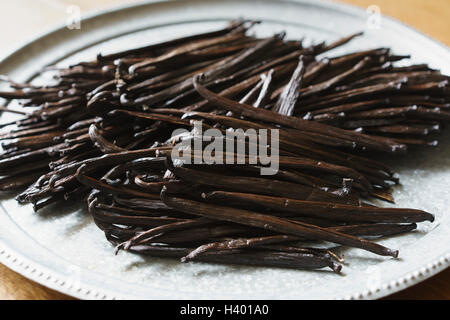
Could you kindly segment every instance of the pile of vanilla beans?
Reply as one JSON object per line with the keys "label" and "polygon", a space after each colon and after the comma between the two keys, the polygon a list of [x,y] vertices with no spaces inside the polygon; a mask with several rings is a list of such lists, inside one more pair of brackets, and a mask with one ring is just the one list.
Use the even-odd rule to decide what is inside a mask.
{"label": "pile of vanilla beans", "polygon": [[[387,153],[404,154],[411,145],[436,145],[436,134],[450,117],[450,91],[447,76],[424,65],[396,66],[396,62],[409,57],[395,55],[386,48],[377,48],[330,58],[324,57],[324,53],[345,44],[361,34],[356,34],[332,43],[322,43],[304,47],[302,41],[284,40],[284,33],[260,39],[247,32],[257,21],[234,21],[223,29],[108,55],[99,55],[95,61],[80,63],[58,71],[57,82],[44,86],[17,83],[5,77],[12,90],[0,92],[0,97],[9,100],[19,100],[23,107],[20,111],[5,107],[1,110],[25,115],[18,120],[1,124],[2,153],[0,157],[0,190],[19,190],[18,202],[33,204],[35,210],[64,201],[86,201],[94,221],[116,248],[158,257],[174,257],[182,260],[309,269],[328,268],[340,272],[342,259],[333,250],[313,248],[304,244],[325,241],[341,246],[360,248],[380,255],[397,257],[398,252],[373,242],[373,238],[408,232],[415,229],[418,222],[435,220],[433,215],[420,210],[376,207],[370,199],[377,198],[392,202],[391,188],[400,181],[385,163],[376,160]],[[230,129],[279,129],[279,170],[275,175],[261,176],[259,167],[251,164],[181,164],[172,159],[171,152],[175,144],[172,132],[181,127],[190,133],[176,139],[195,139],[194,123],[201,120],[203,128],[215,128],[224,132]]]}

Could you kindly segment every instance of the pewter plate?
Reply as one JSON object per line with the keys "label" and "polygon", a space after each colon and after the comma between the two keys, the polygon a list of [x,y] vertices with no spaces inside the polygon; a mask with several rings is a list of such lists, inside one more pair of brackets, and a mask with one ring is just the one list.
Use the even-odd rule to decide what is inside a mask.
{"label": "pewter plate", "polygon": [[[417,231],[407,235],[381,240],[381,244],[400,249],[400,259],[380,257],[355,249],[345,250],[346,262],[341,276],[327,271],[304,271],[267,268],[229,266],[198,263],[183,264],[173,260],[150,258],[122,252],[115,256],[112,248],[84,210],[75,207],[57,206],[36,214],[30,206],[19,206],[11,195],[2,195],[0,219],[0,262],[29,278],[46,286],[75,297],[87,299],[118,299],[122,298],[169,299],[364,299],[380,298],[420,282],[446,268],[450,258],[450,213],[448,207],[450,196],[450,135],[446,133],[439,148],[418,150],[401,159],[386,159],[400,175],[402,185],[395,189],[396,205],[423,209],[437,214],[435,223],[423,223]],[[368,17],[365,11],[345,5],[311,0],[259,1],[244,0],[232,1],[191,0],[179,2],[148,2],[104,12],[84,19],[81,23],[81,30],[72,30],[62,27],[33,40],[0,62],[0,74],[7,74],[17,81],[28,81],[43,67],[52,64],[67,65],[74,61],[94,59],[98,52],[106,53],[151,43],[220,27],[228,20],[239,17],[263,20],[263,24],[254,29],[257,34],[266,35],[286,29],[289,38],[304,38],[308,41],[332,40],[363,29],[366,36],[332,53],[337,55],[345,51],[383,46],[392,47],[397,54],[413,53],[412,62],[426,62],[450,75],[450,53],[448,48],[390,18],[382,17],[379,29],[368,29]],[[4,114],[2,120],[11,116]]]}

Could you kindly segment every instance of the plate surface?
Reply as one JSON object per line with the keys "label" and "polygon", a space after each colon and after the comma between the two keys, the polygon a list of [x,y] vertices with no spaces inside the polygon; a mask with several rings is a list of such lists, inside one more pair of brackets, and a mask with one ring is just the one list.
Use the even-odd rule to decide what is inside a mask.
{"label": "plate surface", "polygon": [[[417,231],[407,235],[381,240],[383,244],[400,250],[400,259],[380,257],[355,249],[345,250],[346,262],[341,276],[325,271],[304,271],[267,268],[228,266],[199,263],[183,264],[173,260],[150,258],[122,252],[115,256],[113,249],[85,212],[80,209],[60,206],[35,214],[30,206],[19,206],[10,195],[1,195],[0,232],[0,261],[14,270],[44,285],[73,296],[88,299],[138,298],[159,299],[321,299],[378,298],[405,288],[425,279],[447,267],[450,259],[450,215],[448,211],[450,196],[450,135],[446,133],[439,148],[413,151],[401,159],[386,159],[400,175],[402,185],[395,189],[396,206],[424,209],[437,215],[434,224],[423,223]],[[330,55],[337,55],[349,50],[379,47],[392,47],[397,54],[413,53],[412,62],[426,62],[450,75],[450,49],[391,19],[382,17],[380,29],[368,29],[366,12],[346,5],[309,0],[263,1],[244,0],[232,1],[191,0],[179,2],[150,2],[109,11],[83,19],[80,30],[58,29],[34,40],[0,62],[0,74],[7,74],[17,81],[31,80],[42,67],[55,63],[66,66],[72,62],[94,59],[98,52],[107,53],[217,28],[225,25],[228,20],[239,17],[262,20],[263,24],[254,29],[258,35],[268,35],[285,29],[289,38],[303,38],[316,42],[335,39],[361,30],[365,30],[365,36]],[[1,121],[9,116],[4,114]]]}

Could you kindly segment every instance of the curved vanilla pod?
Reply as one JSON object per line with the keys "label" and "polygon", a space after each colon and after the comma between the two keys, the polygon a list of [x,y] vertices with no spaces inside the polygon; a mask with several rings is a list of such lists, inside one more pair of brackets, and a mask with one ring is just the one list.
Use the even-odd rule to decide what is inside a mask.
{"label": "curved vanilla pod", "polygon": [[164,187],[161,193],[161,199],[169,206],[181,211],[195,215],[217,220],[226,221],[237,223],[283,233],[319,240],[323,240],[349,246],[363,249],[379,255],[397,257],[399,251],[390,249],[378,244],[352,236],[329,230],[315,226],[299,222],[294,223],[280,218],[245,210],[221,206],[195,201],[166,194]]}
{"label": "curved vanilla pod", "polygon": [[343,204],[312,201],[307,201],[292,199],[285,197],[277,197],[253,194],[221,191],[215,191],[205,195],[205,199],[212,201],[217,200],[224,202],[232,201],[246,203],[268,208],[283,212],[288,212],[303,215],[348,222],[385,223],[413,223],[427,221],[433,222],[435,217],[431,214],[421,210],[397,208],[383,208],[371,206],[358,206]]}
{"label": "curved vanilla pod", "polygon": [[[197,248],[184,257],[182,261],[188,261],[198,259],[198,255],[202,255],[207,252],[221,250],[230,250],[237,249],[270,245],[271,244],[290,243],[307,240],[303,238],[289,235],[276,235],[272,236],[267,236],[251,238],[237,238],[229,240],[213,242],[202,245]],[[328,228],[331,230],[342,232],[346,234],[365,236],[381,236],[397,234],[407,232],[415,229],[418,225],[414,224],[380,224],[354,225],[334,227]],[[306,250],[302,248],[294,247],[298,250]],[[329,251],[327,250],[314,249],[320,251]]]}
{"label": "curved vanilla pod", "polygon": [[[232,254],[223,254],[215,252],[199,256],[197,260],[203,262],[226,264],[248,265],[270,267],[276,267],[300,269],[320,269],[328,267],[337,273],[340,273],[342,266],[334,261],[331,255],[320,255],[309,253],[300,253],[273,251],[251,251],[237,250]],[[128,251],[151,256],[162,257],[181,258],[189,254],[192,248],[175,247],[144,245],[134,245],[129,248]],[[108,239],[111,241],[114,243],[114,239]]]}
{"label": "curved vanilla pod", "polygon": [[169,164],[168,169],[178,177],[184,180],[214,187],[245,191],[250,189],[254,192],[271,195],[289,195],[293,198],[298,199],[307,199],[313,195],[323,200],[327,200],[331,202],[336,201],[341,201],[341,197],[332,193],[323,191],[317,188],[290,182],[254,177],[234,176],[229,176],[216,174],[193,169],[189,169],[182,167],[175,167]]}
{"label": "curved vanilla pod", "polygon": [[242,104],[216,94],[201,85],[201,74],[193,78],[194,87],[204,98],[220,107],[232,112],[238,114],[257,120],[265,121],[271,123],[275,123],[300,130],[320,133],[345,140],[349,140],[362,147],[375,150],[395,153],[399,152],[401,153],[406,152],[406,145],[397,143],[394,139],[376,137],[360,134],[356,132],[344,130],[339,128],[329,126],[315,122],[305,120],[295,117],[285,116],[272,111],[259,108],[257,109],[252,106]]}

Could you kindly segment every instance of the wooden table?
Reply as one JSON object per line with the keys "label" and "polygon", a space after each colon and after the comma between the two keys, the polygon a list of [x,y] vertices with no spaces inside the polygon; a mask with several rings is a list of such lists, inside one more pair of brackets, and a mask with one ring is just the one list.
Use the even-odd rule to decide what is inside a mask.
{"label": "wooden table", "polygon": [[[110,6],[127,3],[138,2],[135,0],[17,0],[13,1],[2,1],[0,5],[0,38],[2,42],[0,49],[0,55],[5,54],[21,44],[17,39],[25,40],[33,37],[38,29],[41,32],[62,23],[68,19],[67,8],[71,5],[77,5],[81,10],[83,14],[89,11],[100,9]],[[382,13],[396,18],[415,27],[416,28],[450,46],[450,1],[446,0],[342,0],[342,1],[366,8],[370,5],[376,5],[380,8]],[[71,298],[42,286],[23,277],[0,264],[0,299],[69,299]],[[450,299],[450,268],[445,271],[420,284],[388,297],[388,299]],[[20,20],[20,27],[18,23],[18,16]],[[15,32],[10,32],[13,27]]]}

